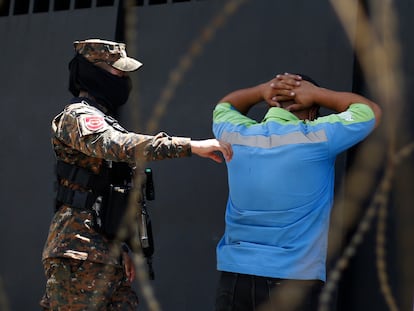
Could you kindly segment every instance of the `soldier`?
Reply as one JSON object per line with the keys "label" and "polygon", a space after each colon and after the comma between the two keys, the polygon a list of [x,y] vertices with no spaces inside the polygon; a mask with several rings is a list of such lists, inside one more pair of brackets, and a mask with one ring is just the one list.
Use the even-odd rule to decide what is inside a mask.
{"label": "soldier", "polygon": [[124,244],[114,237],[126,208],[127,196],[126,191],[131,183],[132,167],[138,166],[139,162],[175,158],[188,157],[194,154],[221,162],[220,152],[228,162],[232,156],[230,144],[211,139],[197,141],[182,137],[172,137],[162,132],[154,136],[129,132],[122,127],[114,117],[118,108],[126,102],[131,88],[131,83],[127,73],[137,70],[142,64],[137,60],[127,56],[125,44],[97,39],[74,41],[75,55],[69,64],[70,76],[69,90],[76,97],[52,120],[52,144],[57,160],[57,188],[55,214],[50,225],[49,234],[43,250],[42,259],[47,280],[45,293],[40,303],[44,310],[135,310],[138,304],[138,297],[130,285],[135,277],[135,269],[126,249],[121,250]]}

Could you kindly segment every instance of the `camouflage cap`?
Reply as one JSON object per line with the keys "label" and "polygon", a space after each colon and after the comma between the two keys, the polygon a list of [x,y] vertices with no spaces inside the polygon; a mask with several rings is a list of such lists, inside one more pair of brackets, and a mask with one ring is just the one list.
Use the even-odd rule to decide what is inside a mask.
{"label": "camouflage cap", "polygon": [[134,71],[141,67],[143,64],[134,58],[128,57],[126,51],[126,47],[124,43],[119,43],[105,40],[97,39],[87,39],[89,40],[76,41],[73,43],[76,52],[82,55],[89,61],[93,63],[104,62],[119,70],[127,72]]}

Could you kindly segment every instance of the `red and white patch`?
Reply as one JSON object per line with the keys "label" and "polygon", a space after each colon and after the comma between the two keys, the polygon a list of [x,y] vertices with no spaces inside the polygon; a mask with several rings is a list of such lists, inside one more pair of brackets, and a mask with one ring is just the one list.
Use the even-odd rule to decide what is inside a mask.
{"label": "red and white patch", "polygon": [[91,131],[96,131],[102,129],[105,125],[104,117],[100,116],[87,116],[84,118],[85,126],[86,128]]}

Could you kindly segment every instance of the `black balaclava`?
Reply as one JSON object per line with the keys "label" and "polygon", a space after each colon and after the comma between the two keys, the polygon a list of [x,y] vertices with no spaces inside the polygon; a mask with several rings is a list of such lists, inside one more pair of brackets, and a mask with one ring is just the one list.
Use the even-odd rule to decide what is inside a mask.
{"label": "black balaclava", "polygon": [[69,90],[75,97],[79,96],[79,93],[82,89],[95,98],[98,103],[108,109],[110,114],[116,114],[119,107],[125,104],[128,99],[131,88],[131,81],[129,77],[121,77],[114,75],[107,71],[95,65],[87,60],[80,54],[76,54],[74,58],[70,61],[69,66],[70,75],[69,80]]}

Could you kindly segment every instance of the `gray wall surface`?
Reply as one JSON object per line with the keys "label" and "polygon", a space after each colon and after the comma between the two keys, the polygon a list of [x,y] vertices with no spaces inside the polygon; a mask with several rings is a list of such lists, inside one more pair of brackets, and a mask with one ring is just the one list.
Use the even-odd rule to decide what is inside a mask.
{"label": "gray wall surface", "polygon": [[[144,1],[129,12],[135,19],[132,30],[135,44],[127,48],[130,54],[144,63],[142,69],[133,74],[134,92],[121,114],[121,121],[127,129],[154,134],[161,130],[173,135],[200,139],[212,137],[211,116],[214,104],[230,91],[263,82],[282,72],[300,72],[311,76],[323,86],[340,90],[352,90],[354,53],[341,25],[329,2],[300,0],[284,1],[263,0],[245,1],[232,13],[222,14],[223,7],[232,1],[209,0],[171,1],[156,5],[151,1]],[[117,20],[117,0],[114,6],[74,9],[72,0],[71,8],[67,10],[6,16],[0,16],[0,69],[1,101],[0,202],[0,311],[2,307],[1,290],[3,286],[10,310],[36,310],[45,285],[41,261],[41,253],[52,214],[53,202],[53,157],[49,137],[51,120],[69,101],[67,64],[73,55],[72,44],[73,40],[97,37],[115,40]],[[227,195],[227,188],[225,164],[217,164],[207,159],[193,158],[169,160],[147,164],[154,170],[156,199],[148,204],[152,219],[155,238],[155,254],[154,259],[155,279],[151,284],[163,310],[172,311],[203,311],[212,310],[218,274],[215,268],[215,247],[223,232],[224,213]],[[375,300],[366,297],[379,311],[387,309],[381,295],[374,293]],[[162,95],[169,85],[174,94],[163,106]],[[201,52],[193,54],[189,52],[193,42],[201,42]],[[187,56],[191,66],[180,72],[182,56]],[[225,17],[219,28],[214,28],[217,15]],[[252,113],[260,119],[265,106],[256,109]],[[179,72],[177,84],[171,83],[171,74]],[[413,63],[411,60],[407,75],[412,78]],[[158,119],[155,127],[150,126],[148,121]],[[148,310],[142,299],[140,310]],[[364,296],[364,290],[358,287],[358,294]],[[358,310],[358,299],[351,310]],[[206,30],[213,30],[210,37],[206,36]],[[405,31],[406,41],[412,41]],[[369,279],[368,275],[360,278]]]}

